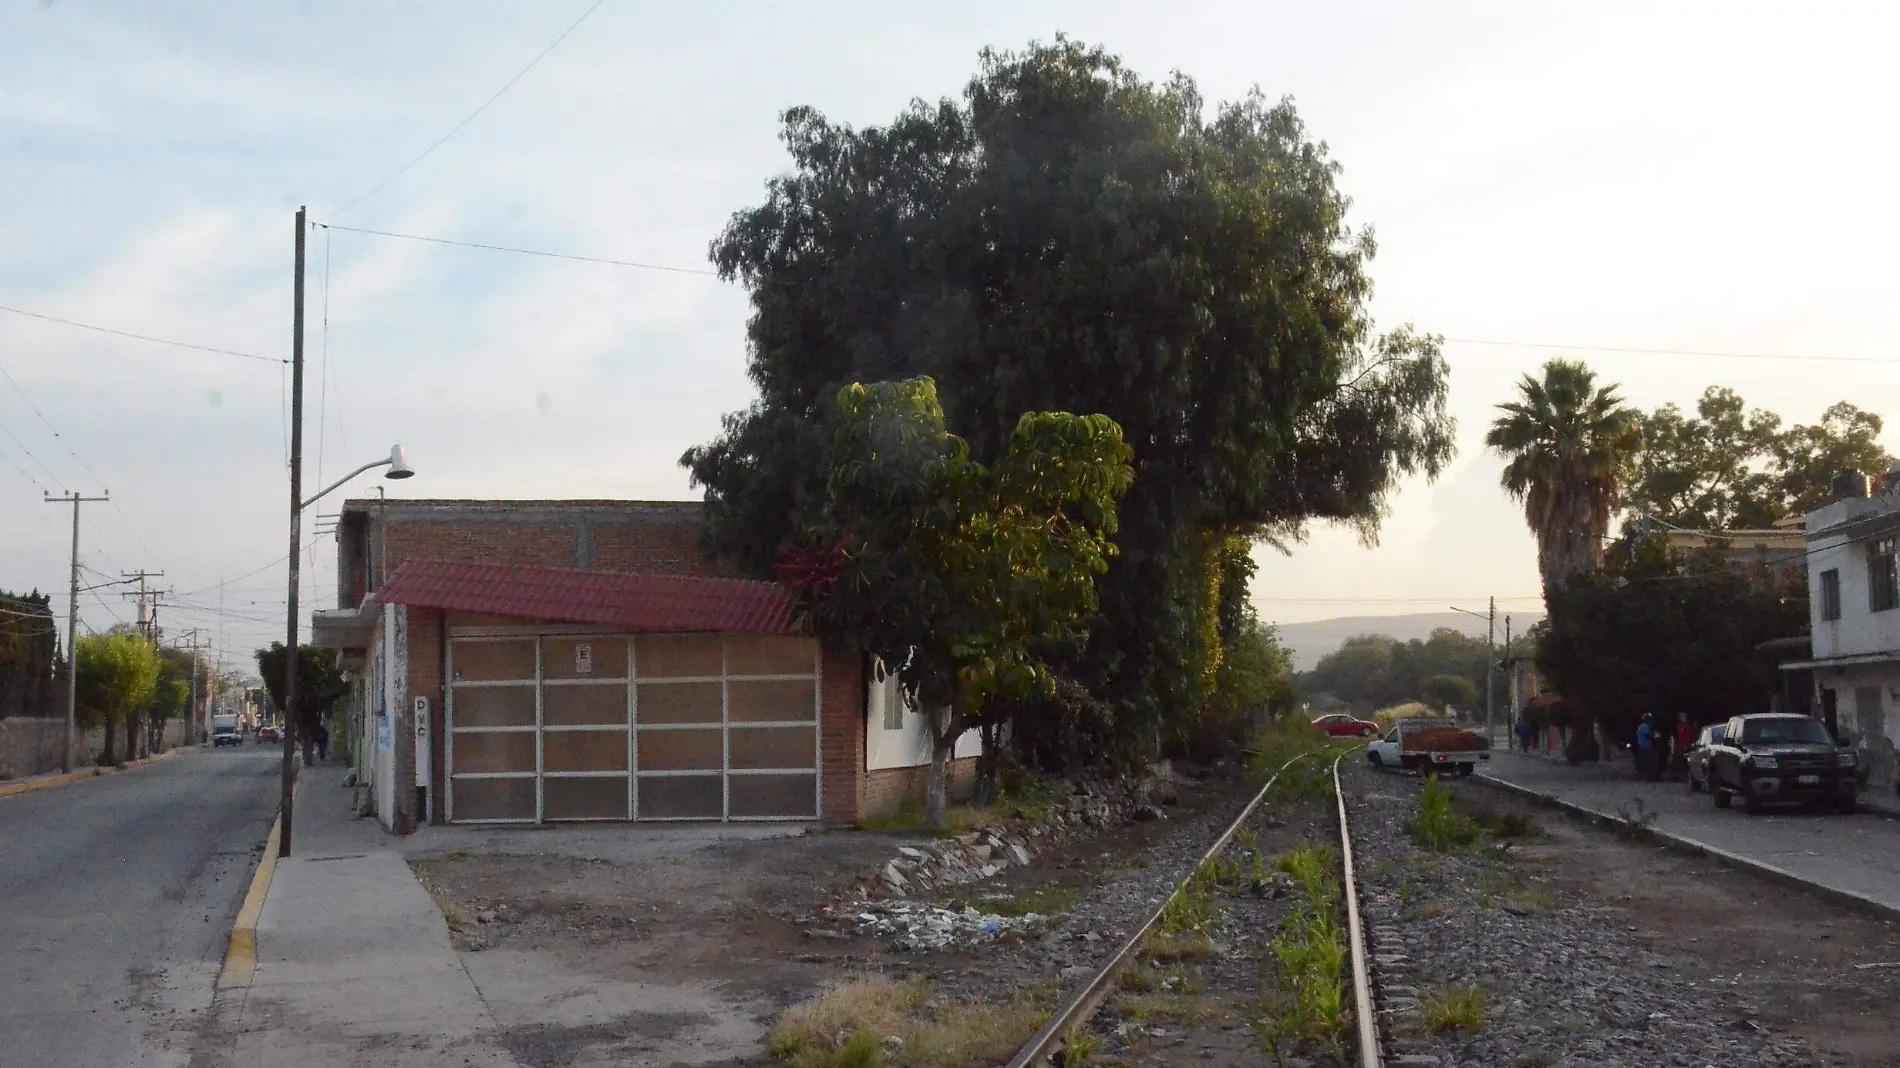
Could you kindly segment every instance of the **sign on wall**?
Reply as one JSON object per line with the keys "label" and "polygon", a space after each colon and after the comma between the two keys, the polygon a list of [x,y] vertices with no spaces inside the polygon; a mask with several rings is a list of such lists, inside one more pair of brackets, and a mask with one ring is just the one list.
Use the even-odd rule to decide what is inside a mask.
{"label": "sign on wall", "polygon": [[594,663],[591,643],[581,642],[575,644],[575,670],[577,675],[592,675],[594,668]]}

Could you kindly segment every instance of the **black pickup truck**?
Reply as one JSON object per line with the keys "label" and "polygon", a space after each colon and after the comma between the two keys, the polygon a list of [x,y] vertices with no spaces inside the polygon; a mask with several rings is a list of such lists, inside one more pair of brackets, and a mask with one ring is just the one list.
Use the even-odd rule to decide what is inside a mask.
{"label": "black pickup truck", "polygon": [[1833,803],[1842,814],[1856,811],[1856,754],[1839,746],[1819,720],[1796,714],[1756,714],[1730,718],[1722,739],[1707,749],[1707,783],[1716,807],[1725,808],[1738,795],[1749,814],[1759,813],[1767,803],[1798,803],[1808,807],[1821,802]]}

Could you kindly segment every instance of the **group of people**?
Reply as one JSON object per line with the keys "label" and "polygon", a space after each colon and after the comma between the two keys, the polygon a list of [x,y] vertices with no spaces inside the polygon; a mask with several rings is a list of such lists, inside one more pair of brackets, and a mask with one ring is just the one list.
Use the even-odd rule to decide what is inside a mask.
{"label": "group of people", "polygon": [[1665,773],[1683,769],[1686,762],[1686,755],[1694,742],[1696,727],[1688,719],[1686,713],[1678,713],[1673,735],[1664,730],[1654,713],[1644,715],[1637,728],[1634,753],[1638,772],[1653,781],[1661,779]]}

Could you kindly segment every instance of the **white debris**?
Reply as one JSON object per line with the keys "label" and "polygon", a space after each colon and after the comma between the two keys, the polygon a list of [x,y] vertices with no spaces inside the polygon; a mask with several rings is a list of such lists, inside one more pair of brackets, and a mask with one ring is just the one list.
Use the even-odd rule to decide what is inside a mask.
{"label": "white debris", "polygon": [[1027,933],[1043,924],[1045,917],[1032,913],[1016,918],[981,912],[969,906],[960,912],[921,903],[888,900],[866,903],[856,912],[860,933],[891,941],[897,948],[907,950],[932,950],[954,948],[984,943],[1012,933]]}

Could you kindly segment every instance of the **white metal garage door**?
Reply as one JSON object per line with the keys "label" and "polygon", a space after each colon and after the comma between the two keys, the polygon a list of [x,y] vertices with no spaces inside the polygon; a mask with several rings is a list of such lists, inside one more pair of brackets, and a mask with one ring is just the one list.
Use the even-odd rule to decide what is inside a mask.
{"label": "white metal garage door", "polygon": [[819,649],[812,639],[761,635],[649,635],[454,631],[447,664],[446,819],[458,823],[513,823],[586,820],[816,819],[819,802]]}

